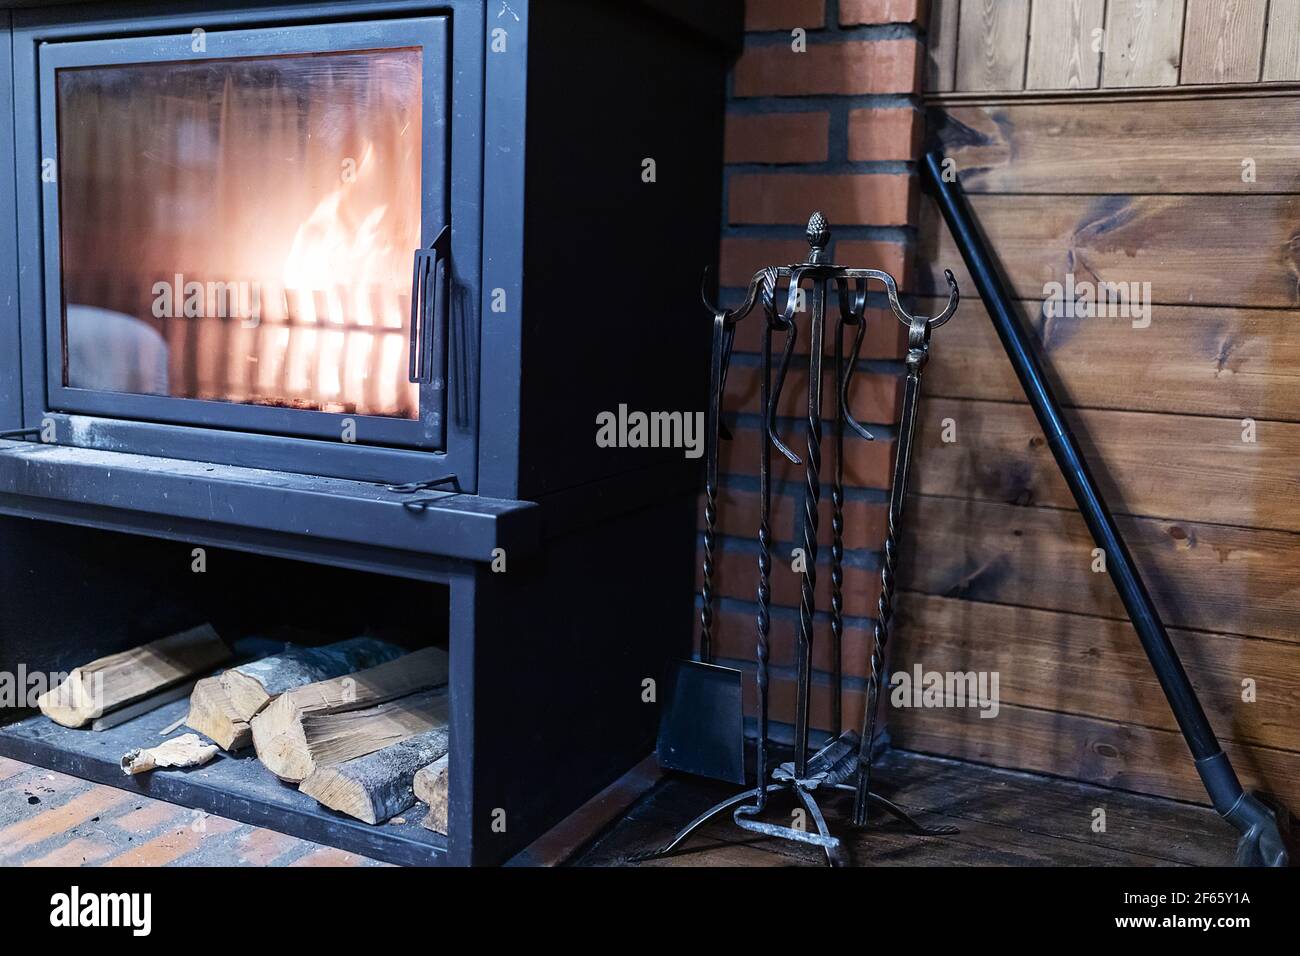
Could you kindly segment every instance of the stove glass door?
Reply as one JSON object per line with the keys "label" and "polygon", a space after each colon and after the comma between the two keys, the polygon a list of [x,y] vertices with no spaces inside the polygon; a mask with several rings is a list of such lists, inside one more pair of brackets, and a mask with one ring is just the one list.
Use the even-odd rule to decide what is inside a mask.
{"label": "stove glass door", "polygon": [[[55,159],[47,173],[47,302],[51,405],[66,410],[384,444],[441,447],[446,324],[420,302],[417,343],[433,371],[411,377],[413,256],[446,225],[445,164],[446,37],[442,18],[417,20],[52,44],[41,51],[54,109],[42,118],[46,145]],[[179,42],[189,55],[173,55]]]}

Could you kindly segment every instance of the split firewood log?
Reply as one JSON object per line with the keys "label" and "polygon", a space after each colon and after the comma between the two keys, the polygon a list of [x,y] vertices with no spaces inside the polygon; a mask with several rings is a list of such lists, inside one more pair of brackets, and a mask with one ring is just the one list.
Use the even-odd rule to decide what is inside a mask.
{"label": "split firewood log", "polygon": [[148,696],[93,720],[91,727],[92,731],[100,732],[111,729],[145,714],[154,711],[167,704],[190,696],[197,681],[189,680]]}
{"label": "split firewood log", "polygon": [[286,782],[300,782],[320,767],[339,763],[374,752],[421,733],[444,726],[448,720],[446,688],[435,688],[371,707],[329,714],[308,713],[302,718],[303,747],[289,752],[287,761],[275,763]]}
{"label": "split firewood log", "polygon": [[205,624],[123,652],[104,657],[74,669],[62,683],[38,698],[38,706],[46,716],[63,726],[82,727],[105,714],[209,671],[230,658],[232,652],[210,625]]}
{"label": "split firewood log", "polygon": [[[445,705],[434,706],[432,697],[413,701],[405,695],[446,685],[448,677],[448,655],[440,648],[427,648],[353,674],[295,688],[280,695],[251,720],[253,740],[260,761],[281,779],[296,783],[308,777],[318,762],[336,762],[369,753],[395,742],[393,731],[409,735],[431,729],[445,718]],[[399,706],[380,708],[375,706],[396,699]],[[348,713],[347,719],[329,720],[323,718]]]}
{"label": "split firewood log", "polygon": [[198,680],[190,697],[189,713],[185,720],[186,725],[212,740],[225,751],[233,752],[244,748],[252,742],[251,724],[236,713],[222,684],[219,675]]}
{"label": "split firewood log", "polygon": [[369,754],[336,765],[319,767],[300,784],[300,790],[328,807],[371,824],[381,823],[414,805],[413,781],[416,773],[449,750],[449,728],[444,725]]}
{"label": "split firewood log", "polygon": [[220,677],[236,715],[248,722],[277,696],[294,688],[363,670],[399,657],[404,651],[395,645],[367,637],[358,637],[319,647],[299,647],[227,670]]}
{"label": "split firewood log", "polygon": [[413,781],[413,791],[417,799],[427,805],[428,811],[422,821],[422,826],[433,831],[446,835],[448,831],[448,813],[449,789],[448,785],[449,755],[445,754],[433,763],[417,772]]}

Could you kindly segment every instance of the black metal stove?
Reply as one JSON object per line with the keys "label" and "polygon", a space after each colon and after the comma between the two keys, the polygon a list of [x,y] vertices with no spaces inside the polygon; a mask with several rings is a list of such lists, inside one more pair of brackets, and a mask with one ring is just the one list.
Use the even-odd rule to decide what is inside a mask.
{"label": "black metal stove", "polygon": [[[149,597],[194,547],[283,558],[300,588],[312,590],[309,562],[430,584],[428,639],[450,645],[452,710],[450,836],[429,844],[428,862],[491,863],[506,860],[650,751],[658,715],[640,688],[690,647],[696,463],[679,448],[599,448],[594,439],[596,417],[620,407],[690,414],[704,409],[706,327],[691,308],[702,267],[717,258],[724,73],[739,30],[739,3],[478,0],[19,6],[0,15],[0,117],[16,134],[0,141],[0,483],[1,667],[63,668],[153,637]],[[0,750],[93,776],[85,754],[0,733]],[[224,797],[182,788],[166,797],[238,816]],[[254,800],[247,815],[274,827],[288,812]],[[138,536],[183,543],[142,545]]]}

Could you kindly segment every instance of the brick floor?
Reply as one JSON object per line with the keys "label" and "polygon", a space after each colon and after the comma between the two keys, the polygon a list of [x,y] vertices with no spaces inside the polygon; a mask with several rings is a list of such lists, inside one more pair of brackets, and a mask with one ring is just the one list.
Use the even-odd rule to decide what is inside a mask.
{"label": "brick floor", "polygon": [[0,866],[384,866],[378,861],[267,830],[25,764],[0,757]]}

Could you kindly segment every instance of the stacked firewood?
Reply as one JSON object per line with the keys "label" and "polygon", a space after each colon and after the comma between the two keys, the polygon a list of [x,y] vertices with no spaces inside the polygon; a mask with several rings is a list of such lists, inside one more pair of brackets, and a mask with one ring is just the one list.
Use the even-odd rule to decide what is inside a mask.
{"label": "stacked firewood", "polygon": [[446,834],[449,732],[447,652],[435,647],[405,654],[398,646],[365,636],[319,647],[287,646],[283,651],[212,674],[212,669],[230,661],[231,651],[210,626],[206,625],[80,666],[38,702],[45,716],[64,726],[107,729],[189,693],[189,712],[182,722],[212,743],[191,734],[123,756],[124,772],[138,773],[165,766],[193,766],[211,759],[218,749],[231,753],[252,746],[268,771],[330,808],[372,824],[382,823],[413,807],[418,799],[428,805],[424,826]]}

